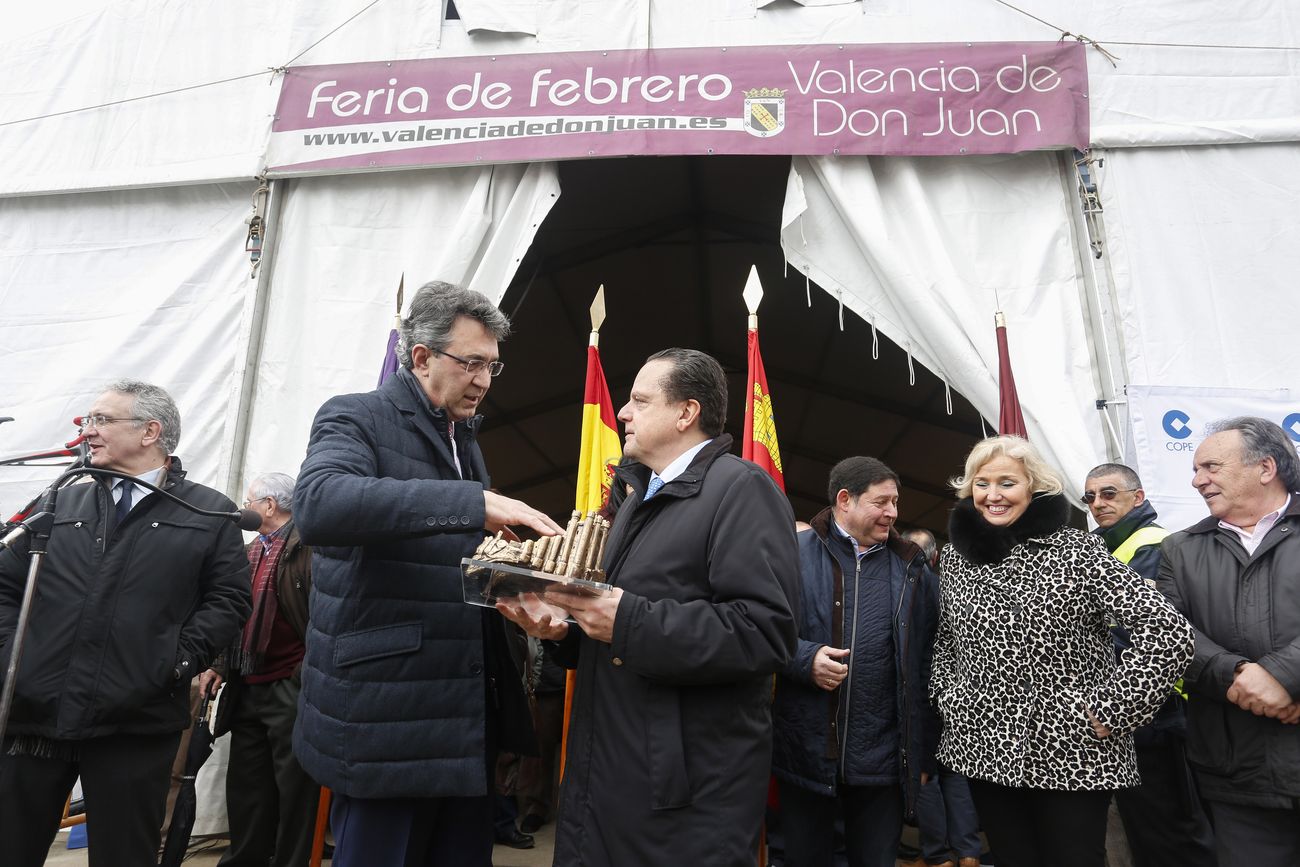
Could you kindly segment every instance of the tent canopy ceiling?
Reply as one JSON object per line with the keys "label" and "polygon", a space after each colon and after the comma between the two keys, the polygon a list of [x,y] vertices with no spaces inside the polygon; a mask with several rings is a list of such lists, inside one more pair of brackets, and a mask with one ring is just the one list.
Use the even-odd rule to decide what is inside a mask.
{"label": "tent canopy ceiling", "polygon": [[982,430],[978,413],[954,391],[952,414],[947,413],[944,384],[917,363],[912,385],[906,353],[880,335],[878,360],[872,360],[872,328],[846,308],[841,316],[835,299],[793,272],[785,277],[779,231],[789,160],[782,158],[711,157],[581,161],[560,165],[562,195],[539,231],[501,305],[514,321],[515,333],[502,347],[507,370],[490,391],[482,440],[496,487],[556,515],[573,508],[589,308],[597,286],[605,284],[608,315],[601,334],[601,356],[618,411],[645,356],[673,344],[706,350],[720,359],[729,375],[728,432],[739,438],[746,371],[746,310],[741,294],[750,266],[756,264],[766,292],[759,314],[762,348],[774,404],[787,487],[797,518],[807,519],[826,505],[827,472],[840,458],[861,454],[880,457],[903,478],[900,523],[924,526],[943,534],[952,495],[946,483]]}

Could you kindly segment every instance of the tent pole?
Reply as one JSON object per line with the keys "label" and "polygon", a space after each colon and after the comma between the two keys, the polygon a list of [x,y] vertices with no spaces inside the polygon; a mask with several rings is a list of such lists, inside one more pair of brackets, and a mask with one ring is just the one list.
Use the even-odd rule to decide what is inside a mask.
{"label": "tent pole", "polygon": [[1062,177],[1067,201],[1075,205],[1070,209],[1080,289],[1080,300],[1092,363],[1098,411],[1103,414],[1102,433],[1108,444],[1108,458],[1119,460],[1124,456],[1124,442],[1120,433],[1127,420],[1121,416],[1125,386],[1129,380],[1122,335],[1116,313],[1117,306],[1110,274],[1109,251],[1105,242],[1104,225],[1096,192],[1084,194],[1080,190],[1082,179],[1071,152],[1061,152]]}
{"label": "tent pole", "polygon": [[287,180],[270,180],[266,207],[265,230],[261,261],[257,272],[244,361],[238,395],[238,405],[232,444],[224,488],[227,494],[237,502],[242,498],[242,474],[247,453],[250,433],[250,419],[265,336],[265,322],[274,275],[282,208]]}

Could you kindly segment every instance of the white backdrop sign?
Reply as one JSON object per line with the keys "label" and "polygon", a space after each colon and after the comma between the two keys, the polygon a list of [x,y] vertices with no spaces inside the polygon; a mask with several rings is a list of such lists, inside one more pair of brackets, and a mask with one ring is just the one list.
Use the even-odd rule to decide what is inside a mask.
{"label": "white backdrop sign", "polygon": [[1300,452],[1300,398],[1288,389],[1263,390],[1129,385],[1127,390],[1133,450],[1129,462],[1141,475],[1146,493],[1159,513],[1161,525],[1177,531],[1208,516],[1204,502],[1191,485],[1194,452],[1206,435],[1205,429],[1209,423],[1224,418],[1246,415],[1263,417],[1281,425]]}

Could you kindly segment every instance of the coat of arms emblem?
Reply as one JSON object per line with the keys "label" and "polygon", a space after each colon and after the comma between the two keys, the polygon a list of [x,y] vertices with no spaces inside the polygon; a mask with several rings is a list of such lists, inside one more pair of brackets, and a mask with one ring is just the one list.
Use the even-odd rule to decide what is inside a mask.
{"label": "coat of arms emblem", "polygon": [[781,132],[785,125],[785,90],[778,88],[756,88],[744,91],[744,129],[750,135],[762,138],[773,136]]}

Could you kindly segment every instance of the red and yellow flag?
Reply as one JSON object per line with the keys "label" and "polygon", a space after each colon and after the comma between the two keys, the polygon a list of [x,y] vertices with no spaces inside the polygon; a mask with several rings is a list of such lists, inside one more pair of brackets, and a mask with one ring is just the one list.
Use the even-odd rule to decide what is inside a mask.
{"label": "red and yellow flag", "polygon": [[742,448],[742,457],[756,463],[768,472],[780,489],[784,491],[783,471],[776,431],[773,408],[761,355],[757,328],[750,328],[748,332],[748,385],[746,399]]}
{"label": "red and yellow flag", "polygon": [[598,346],[589,345],[583,413],[580,456],[578,469],[575,508],[584,513],[601,509],[608,498],[613,470],[620,460],[622,454],[615,413],[600,359]]}
{"label": "red and yellow flag", "polygon": [[[589,346],[583,412],[583,419],[575,503],[575,508],[584,514],[601,509],[608,499],[614,468],[621,458],[622,453],[615,412],[600,358],[597,343],[597,320],[593,318],[592,340]],[[570,720],[577,673],[571,670],[566,674],[566,683],[561,748],[560,772],[562,777],[566,763]],[[603,288],[598,296],[599,318],[603,319]]]}

